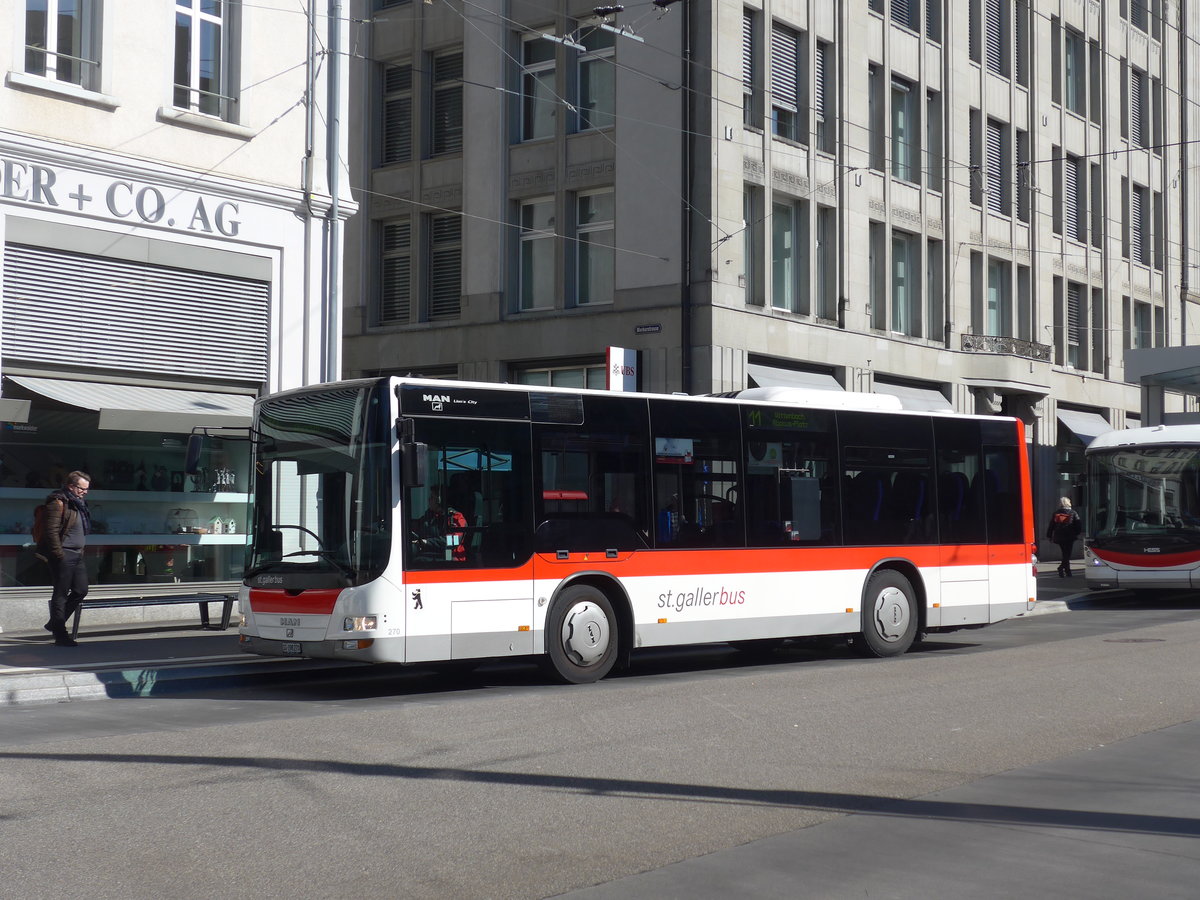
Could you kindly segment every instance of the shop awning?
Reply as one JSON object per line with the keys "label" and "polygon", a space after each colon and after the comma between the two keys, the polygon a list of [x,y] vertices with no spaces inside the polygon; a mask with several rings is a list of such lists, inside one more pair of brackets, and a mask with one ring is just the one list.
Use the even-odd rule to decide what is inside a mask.
{"label": "shop awning", "polygon": [[833,376],[825,373],[794,370],[754,364],[746,364],[746,375],[755,382],[756,387],[797,387],[801,388],[840,391],[844,390]]}
{"label": "shop awning", "polygon": [[902,407],[907,410],[926,411],[937,411],[954,412],[953,406],[940,391],[935,389],[887,382],[876,380],[873,386],[873,393],[893,395],[901,401]]}
{"label": "shop awning", "polygon": [[1112,426],[1103,417],[1096,413],[1065,409],[1059,409],[1057,413],[1058,421],[1066,427],[1086,446],[1099,435],[1113,430]]}
{"label": "shop awning", "polygon": [[243,394],[99,383],[25,376],[8,375],[7,379],[27,390],[68,405],[99,412],[99,429],[106,430],[177,433],[190,433],[194,427],[246,427],[251,424],[254,396]]}

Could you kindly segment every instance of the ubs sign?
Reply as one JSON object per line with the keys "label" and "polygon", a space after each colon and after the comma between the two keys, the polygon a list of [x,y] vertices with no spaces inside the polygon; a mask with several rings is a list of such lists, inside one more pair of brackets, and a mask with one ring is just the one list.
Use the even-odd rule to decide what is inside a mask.
{"label": "ubs sign", "polygon": [[165,191],[157,186],[124,179],[106,180],[44,165],[3,158],[0,162],[0,200],[103,216],[199,233],[236,237],[239,232],[238,205],[234,202],[181,190]]}

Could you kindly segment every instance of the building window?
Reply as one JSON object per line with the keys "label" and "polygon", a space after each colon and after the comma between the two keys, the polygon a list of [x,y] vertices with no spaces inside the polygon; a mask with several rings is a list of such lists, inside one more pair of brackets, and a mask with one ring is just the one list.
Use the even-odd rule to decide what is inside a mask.
{"label": "building window", "polygon": [[434,55],[432,63],[431,134],[430,154],[435,155],[461,152],[463,145],[463,57],[461,51]]}
{"label": "building window", "polygon": [[977,206],[981,206],[983,202],[985,175],[982,162],[983,156],[981,129],[982,114],[980,110],[971,107],[968,114],[969,192],[970,203]]}
{"label": "building window", "polygon": [[100,87],[101,0],[26,0],[25,29],[25,73],[76,85],[87,90],[98,91]]}
{"label": "building window", "polygon": [[967,0],[968,30],[968,49],[970,62],[980,63],[982,59],[980,16],[980,9],[979,4],[984,0]]}
{"label": "building window", "polygon": [[815,88],[814,95],[816,122],[816,145],[818,150],[828,153],[834,153],[836,149],[837,131],[837,91],[834,65],[836,61],[832,44],[818,41],[815,45]]}
{"label": "building window", "polygon": [[1129,136],[1135,146],[1145,148],[1149,146],[1149,137],[1150,131],[1148,119],[1150,110],[1148,77],[1145,72],[1133,67],[1130,74],[1129,93]]}
{"label": "building window", "polygon": [[1094,162],[1091,166],[1091,186],[1090,209],[1091,243],[1097,249],[1102,249],[1105,230],[1103,207],[1103,175],[1101,165]]}
{"label": "building window", "polygon": [[1163,200],[1163,194],[1159,192],[1153,192],[1153,241],[1154,267],[1161,271],[1164,266],[1165,242],[1165,224],[1164,220],[1165,214]]}
{"label": "building window", "polygon": [[521,114],[521,140],[529,140],[554,136],[556,107],[555,90],[555,65],[556,51],[553,43],[535,35],[522,40]]}
{"label": "building window", "polygon": [[1017,83],[1021,86],[1028,87],[1030,82],[1030,13],[1028,0],[1016,0],[1015,7],[1015,20],[1014,35]]}
{"label": "building window", "polygon": [[1087,183],[1083,160],[1076,156],[1068,155],[1063,164],[1064,188],[1064,212],[1066,236],[1083,244],[1087,239],[1087,220],[1085,199],[1087,195]]}
{"label": "building window", "polygon": [[614,295],[615,260],[614,253],[614,192],[610,190],[581,194],[576,198],[577,216],[576,222],[577,274],[577,301],[580,305],[612,302]]}
{"label": "building window", "polygon": [[800,106],[801,100],[806,94],[801,78],[803,67],[801,53],[802,35],[798,32],[780,25],[775,25],[772,30],[771,64],[772,130],[775,135],[790,140],[806,143],[806,127]]}
{"label": "building window", "polygon": [[1148,188],[1142,186],[1134,185],[1132,189],[1130,217],[1133,261],[1142,265],[1150,265],[1151,261],[1149,220],[1151,215],[1149,192]]}
{"label": "building window", "polygon": [[614,33],[597,28],[585,35],[581,42],[587,51],[579,55],[579,69],[578,78],[579,92],[578,105],[580,130],[611,127],[615,120],[615,102]]}
{"label": "building window", "polygon": [[430,216],[429,275],[429,317],[430,321],[456,319],[460,316],[461,297],[462,243],[462,216],[458,213]]}
{"label": "building window", "polygon": [[1064,29],[1064,65],[1065,104],[1070,111],[1081,116],[1087,116],[1087,81],[1086,68],[1087,46],[1083,35],[1071,29]]}
{"label": "building window", "polygon": [[743,125],[748,128],[758,128],[761,116],[760,83],[760,65],[758,61],[757,18],[755,11],[744,9],[743,14],[742,45],[743,115]]}
{"label": "building window", "polygon": [[553,198],[545,198],[522,203],[520,210],[520,224],[519,253],[520,257],[518,290],[521,310],[545,309],[554,307],[555,263],[555,215]]}
{"label": "building window", "polygon": [[1063,235],[1064,205],[1064,195],[1063,180],[1064,161],[1061,152],[1061,148],[1054,146],[1052,150],[1052,191],[1051,216],[1053,233],[1057,235]]}
{"label": "building window", "polygon": [[1079,369],[1086,367],[1086,336],[1087,322],[1084,289],[1083,285],[1073,282],[1067,282],[1066,289],[1066,361],[1068,366]]}
{"label": "building window", "polygon": [[1132,349],[1147,349],[1153,347],[1152,336],[1152,317],[1150,304],[1135,301],[1133,305]]}
{"label": "building window", "polygon": [[817,260],[816,283],[817,316],[828,321],[838,321],[837,286],[838,245],[837,236],[837,212],[834,207],[818,206],[816,219],[817,229],[816,256]]}
{"label": "building window", "polygon": [[891,15],[892,21],[901,26],[915,32],[920,32],[920,6],[921,0],[891,0]]}
{"label": "building window", "polygon": [[919,159],[920,143],[918,133],[918,99],[914,84],[893,76],[891,87],[892,113],[892,176],[900,180],[915,183],[919,182]]}
{"label": "building window", "polygon": [[381,325],[409,323],[412,291],[411,222],[407,219],[381,223],[380,230],[380,294],[376,324]]}
{"label": "building window", "polygon": [[940,93],[932,90],[927,92],[926,113],[926,155],[927,165],[925,169],[926,185],[931,191],[941,191],[943,187],[943,159],[942,102]]}
{"label": "building window", "polygon": [[942,6],[943,0],[925,0],[925,34],[928,39],[940,43],[942,39]]}
{"label": "building window", "polygon": [[870,322],[872,328],[883,330],[887,327],[887,312],[886,235],[886,226],[883,222],[871,221],[868,227],[868,287]]}
{"label": "building window", "polygon": [[919,245],[918,236],[895,230],[892,235],[891,320],[891,331],[911,336],[921,336],[920,310],[921,306],[919,275]]}
{"label": "building window", "polygon": [[386,65],[383,70],[383,116],[380,155],[381,164],[386,165],[412,161],[412,69],[410,65]]}
{"label": "building window", "polygon": [[940,340],[943,336],[944,311],[943,242],[930,239],[927,243],[927,252],[925,290],[926,313],[925,336],[933,340]]}
{"label": "building window", "polygon": [[1011,180],[1008,162],[1012,157],[1008,125],[988,118],[986,133],[986,179],[988,208],[991,212],[1009,216],[1011,204]]}
{"label": "building window", "polygon": [[883,71],[879,65],[871,63],[868,68],[868,90],[869,163],[871,170],[884,171],[886,152],[885,104]]}
{"label": "building window", "polygon": [[1012,57],[1009,26],[1010,19],[1007,0],[984,0],[986,17],[986,58],[987,68],[994,73],[1008,78],[1010,73],[1010,61]]}
{"label": "building window", "polygon": [[175,17],[174,90],[173,104],[177,108],[212,116],[228,121],[235,121],[238,24],[237,16],[242,4],[215,0],[176,0]]}
{"label": "building window", "polygon": [[1019,221],[1029,223],[1031,214],[1032,198],[1032,179],[1030,169],[1030,140],[1028,131],[1016,130],[1016,196],[1017,216]]}
{"label": "building window", "polygon": [[744,273],[743,278],[746,303],[755,306],[763,306],[765,302],[764,259],[764,188],[748,184],[744,188],[743,203],[743,225]]}
{"label": "building window", "polygon": [[607,385],[606,365],[602,362],[595,364],[584,364],[549,367],[533,367],[516,369],[513,374],[515,383],[533,386],[548,386],[579,389],[605,389]]}
{"label": "building window", "polygon": [[800,248],[808,248],[808,201],[774,202],[772,216],[772,306],[786,311],[805,314],[809,313],[808,284],[808,266],[809,254]]}
{"label": "building window", "polygon": [[986,334],[993,336],[1011,336],[1011,266],[1003,260],[988,259],[988,281],[986,303]]}

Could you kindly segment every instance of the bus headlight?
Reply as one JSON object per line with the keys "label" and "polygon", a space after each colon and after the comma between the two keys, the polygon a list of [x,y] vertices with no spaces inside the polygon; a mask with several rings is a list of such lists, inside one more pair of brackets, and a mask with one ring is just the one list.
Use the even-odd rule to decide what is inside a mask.
{"label": "bus headlight", "polygon": [[348,617],[344,617],[343,630],[348,632],[367,631],[374,631],[377,627],[377,616]]}

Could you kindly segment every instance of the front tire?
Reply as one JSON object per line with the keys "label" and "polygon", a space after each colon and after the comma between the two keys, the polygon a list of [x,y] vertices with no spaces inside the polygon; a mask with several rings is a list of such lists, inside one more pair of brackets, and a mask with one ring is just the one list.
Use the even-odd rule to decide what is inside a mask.
{"label": "front tire", "polygon": [[873,574],[867,582],[861,614],[862,626],[860,649],[863,655],[874,657],[888,657],[900,655],[908,651],[914,642],[917,630],[918,616],[914,588],[905,576],[893,570],[880,570]]}
{"label": "front tire", "polygon": [[596,682],[609,673],[617,660],[619,635],[616,616],[611,603],[602,591],[589,585],[577,585],[566,588],[554,601],[547,615],[545,634],[550,673],[565,683],[580,684]]}

